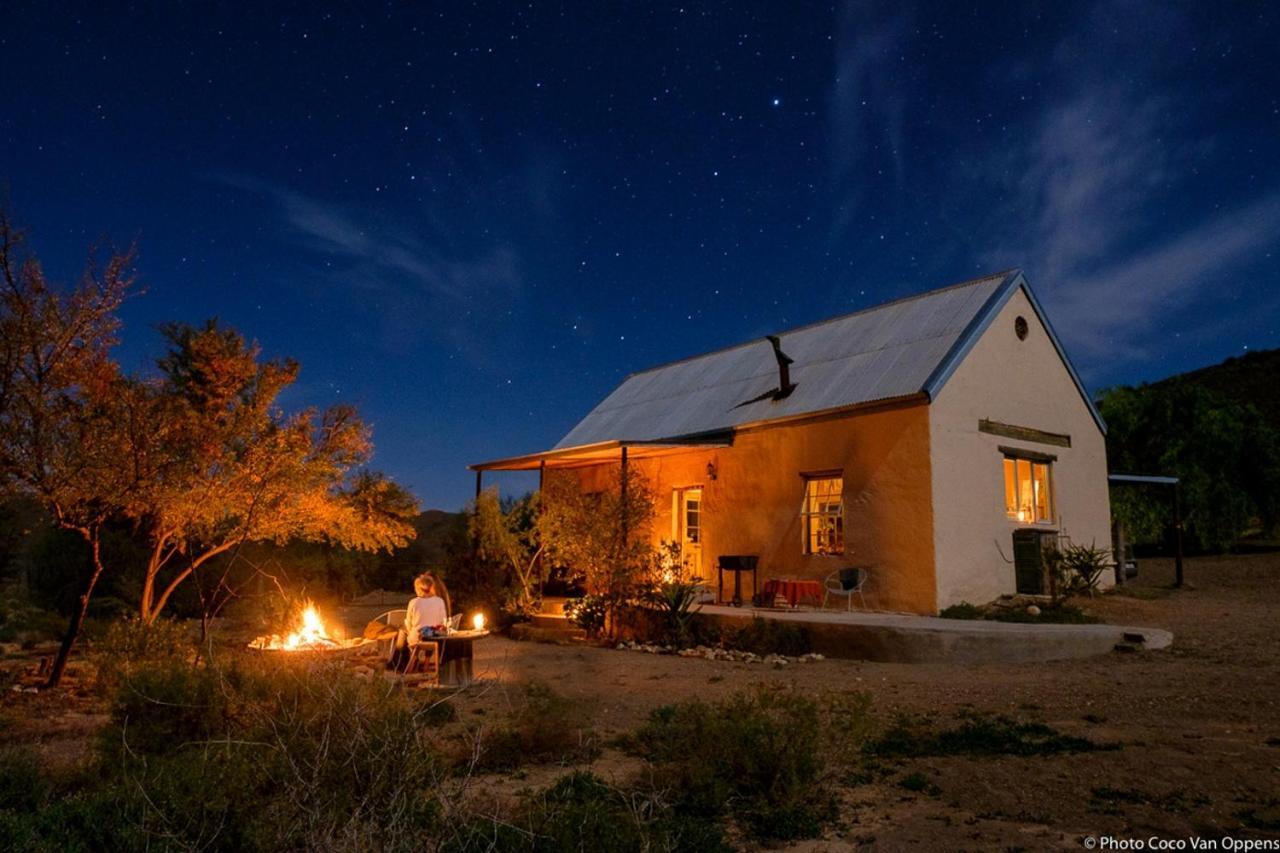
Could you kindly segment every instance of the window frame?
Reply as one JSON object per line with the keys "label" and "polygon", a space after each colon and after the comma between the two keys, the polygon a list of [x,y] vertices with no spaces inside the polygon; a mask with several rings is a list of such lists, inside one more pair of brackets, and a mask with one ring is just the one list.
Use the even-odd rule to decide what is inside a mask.
{"label": "window frame", "polygon": [[[802,546],[802,556],[843,556],[846,551],[844,529],[845,525],[844,482],[842,469],[820,471],[800,472],[803,486],[802,501],[800,511]],[[828,529],[835,532],[833,538],[838,540],[838,546],[828,550],[815,550],[813,544],[815,537],[821,539],[823,532],[814,530],[814,522],[821,519],[834,520]],[[824,481],[838,481],[838,490],[834,492],[818,493],[811,496],[810,492],[811,484]],[[838,509],[834,511],[828,508],[814,510],[810,509],[811,499],[828,498],[828,503],[833,496],[838,497]]]}
{"label": "window frame", "polygon": [[[1049,527],[1056,525],[1056,485],[1054,481],[1054,463],[1058,460],[1055,455],[1025,449],[1000,446],[1001,458],[1001,479],[1005,503],[1005,517],[1013,523],[1026,526]],[[1018,462],[1027,463],[1030,469],[1028,480],[1034,485],[1036,481],[1036,468],[1041,465],[1044,469],[1044,477],[1046,514],[1041,518],[1034,492],[1031,498],[1032,519],[1019,519],[1018,513],[1022,503],[1021,487],[1022,481],[1018,471]],[[1005,468],[1009,462],[1013,463],[1013,481],[1014,493],[1013,512],[1009,512],[1008,476]]]}

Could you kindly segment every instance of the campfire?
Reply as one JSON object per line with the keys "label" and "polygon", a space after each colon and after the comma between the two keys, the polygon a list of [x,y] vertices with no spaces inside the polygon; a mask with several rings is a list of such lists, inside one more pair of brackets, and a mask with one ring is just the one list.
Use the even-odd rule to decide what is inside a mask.
{"label": "campfire", "polygon": [[361,647],[371,642],[362,637],[347,639],[330,636],[318,611],[311,602],[307,602],[298,613],[294,631],[284,634],[273,634],[256,638],[248,645],[252,649],[263,651],[296,652],[321,652],[344,651]]}

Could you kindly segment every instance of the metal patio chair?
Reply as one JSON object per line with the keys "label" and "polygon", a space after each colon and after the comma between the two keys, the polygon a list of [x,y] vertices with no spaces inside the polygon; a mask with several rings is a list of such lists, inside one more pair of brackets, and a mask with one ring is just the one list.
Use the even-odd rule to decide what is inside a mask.
{"label": "metal patio chair", "polygon": [[846,567],[833,572],[825,579],[824,586],[823,609],[826,608],[828,599],[832,596],[842,596],[846,599],[847,611],[852,612],[852,600],[855,595],[859,598],[862,609],[866,608],[863,589],[870,572],[869,567]]}

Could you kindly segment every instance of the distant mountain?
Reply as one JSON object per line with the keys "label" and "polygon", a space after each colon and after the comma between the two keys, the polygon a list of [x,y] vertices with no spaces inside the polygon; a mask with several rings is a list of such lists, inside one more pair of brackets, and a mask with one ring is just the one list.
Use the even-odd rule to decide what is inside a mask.
{"label": "distant mountain", "polygon": [[465,520],[462,513],[455,513],[434,509],[421,512],[415,519],[413,525],[418,535],[406,550],[416,559],[428,566],[438,566],[443,560],[450,535],[456,535],[460,527],[465,528]]}
{"label": "distant mountain", "polygon": [[1280,348],[1250,352],[1241,356],[1229,358],[1221,363],[1176,375],[1152,384],[1161,385],[1177,382],[1194,383],[1241,403],[1254,405],[1275,428],[1280,429]]}

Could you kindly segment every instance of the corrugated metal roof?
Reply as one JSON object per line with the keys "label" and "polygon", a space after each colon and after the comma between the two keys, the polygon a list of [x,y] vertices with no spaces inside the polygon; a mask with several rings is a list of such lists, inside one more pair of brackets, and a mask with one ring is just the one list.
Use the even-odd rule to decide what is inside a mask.
{"label": "corrugated metal roof", "polygon": [[669,439],[921,393],[974,326],[1002,287],[1019,275],[1015,270],[982,278],[780,333],[781,349],[794,360],[790,374],[796,389],[782,400],[765,399],[745,405],[739,405],[778,387],[778,370],[771,345],[764,338],[637,373],[629,376],[555,446],[563,448],[605,441]]}

